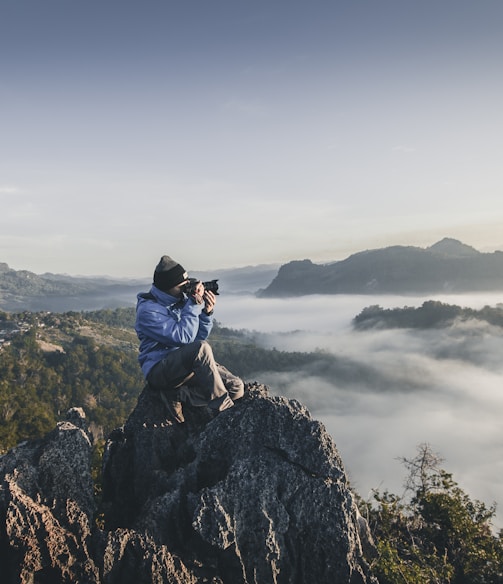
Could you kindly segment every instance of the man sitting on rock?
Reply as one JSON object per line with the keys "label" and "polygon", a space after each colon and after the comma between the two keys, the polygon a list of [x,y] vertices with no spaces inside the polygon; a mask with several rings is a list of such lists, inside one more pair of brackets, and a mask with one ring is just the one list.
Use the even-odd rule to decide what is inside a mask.
{"label": "man sitting on rock", "polygon": [[158,392],[171,417],[178,423],[184,423],[182,402],[195,406],[207,406],[216,413],[231,407],[244,393],[244,382],[215,361],[212,350],[207,340],[213,325],[213,312],[216,301],[215,294],[199,282],[189,296],[184,291],[188,283],[188,275],[182,266],[165,254],[156,267],[150,292],[138,294],[135,328],[140,342],[139,362],[148,385],[153,391]]}

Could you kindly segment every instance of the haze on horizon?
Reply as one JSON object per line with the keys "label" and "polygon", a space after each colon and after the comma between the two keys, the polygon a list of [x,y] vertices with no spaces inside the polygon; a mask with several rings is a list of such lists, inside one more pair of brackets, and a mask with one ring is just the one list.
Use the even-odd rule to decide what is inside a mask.
{"label": "haze on horizon", "polygon": [[391,245],[429,246],[446,236],[455,238],[482,251],[503,250],[502,160],[503,152],[503,77],[500,70],[503,53],[503,3],[495,0],[454,0],[333,2],[196,0],[191,2],[118,0],[75,2],[60,0],[18,0],[0,4],[0,259],[15,269],[73,274],[136,277],[150,274],[160,255],[168,253],[191,271],[302,260],[335,261],[360,250]]}
{"label": "haze on horizon", "polygon": [[496,529],[503,528],[503,463],[501,433],[503,372],[501,357],[503,346],[502,329],[480,321],[457,322],[449,327],[423,330],[399,329],[356,331],[351,326],[352,319],[367,306],[378,304],[384,308],[418,307],[428,299],[476,309],[501,303],[501,293],[478,293],[473,294],[441,294],[425,296],[369,295],[317,295],[283,299],[258,299],[247,296],[221,296],[216,307],[216,318],[224,326],[240,330],[255,331],[255,340],[262,346],[279,350],[308,352],[320,350],[334,356],[333,366],[328,370],[318,370],[314,366],[283,372],[259,371],[248,380],[267,384],[273,394],[298,400],[308,408],[314,419],[321,421],[333,437],[355,490],[365,499],[370,498],[372,489],[386,490],[401,496],[406,472],[397,459],[401,457],[414,458],[418,444],[427,443],[445,460],[442,466],[471,497],[487,504],[497,503]]}

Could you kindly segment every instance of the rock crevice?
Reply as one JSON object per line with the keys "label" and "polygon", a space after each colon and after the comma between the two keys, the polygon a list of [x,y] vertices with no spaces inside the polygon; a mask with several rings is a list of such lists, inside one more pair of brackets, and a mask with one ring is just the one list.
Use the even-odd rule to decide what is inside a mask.
{"label": "rock crevice", "polygon": [[[41,582],[124,584],[132,582],[240,584],[341,583],[361,584],[374,583],[362,550],[362,544],[373,546],[367,526],[359,515],[336,446],[321,424],[299,402],[269,395],[266,386],[249,384],[244,397],[233,407],[213,419],[204,408],[188,408],[184,425],[172,425],[166,418],[155,395],[144,389],[127,423],[108,437],[103,463],[103,496],[98,510],[94,500],[90,471],[91,447],[82,411],[74,408],[67,419],[42,441],[22,444],[0,458],[0,570],[6,575],[5,584]],[[94,521],[99,510],[102,523]]]}

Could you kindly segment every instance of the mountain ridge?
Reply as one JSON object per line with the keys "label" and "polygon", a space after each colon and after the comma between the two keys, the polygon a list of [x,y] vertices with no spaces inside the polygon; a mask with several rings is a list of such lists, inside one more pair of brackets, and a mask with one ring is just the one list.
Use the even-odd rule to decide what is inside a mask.
{"label": "mountain ridge", "polygon": [[343,260],[328,264],[315,264],[309,259],[292,261],[281,266],[276,277],[268,287],[259,292],[259,297],[279,297],[315,294],[383,294],[446,293],[475,292],[503,290],[503,252],[483,253],[453,238],[445,238],[427,248],[395,245],[389,247],[358,252]]}
{"label": "mountain ridge", "polygon": [[[89,310],[97,310],[105,308],[116,308],[135,305],[137,292],[149,290],[152,278],[117,278],[106,276],[76,276],[50,273],[36,274],[27,270],[13,270],[6,262],[0,262],[0,310],[15,312],[27,310],[36,312],[44,310],[58,312]],[[233,294],[254,293],[269,283],[276,275],[279,265],[275,264],[260,264],[260,265],[209,271],[194,271],[190,274],[204,281],[218,278],[221,289],[227,293]]]}
{"label": "mountain ridge", "polygon": [[463,243],[457,239],[446,237],[427,248],[427,249],[433,252],[443,254],[452,257],[471,257],[480,255],[482,253],[473,247]]}
{"label": "mountain ridge", "polygon": [[[207,271],[193,271],[193,275],[204,281],[217,278],[222,291],[233,294],[255,293],[258,297],[277,297],[316,294],[382,294],[391,293],[404,294],[474,292],[503,290],[503,251],[484,253],[453,238],[446,237],[426,248],[397,245],[357,252],[344,259],[322,264],[314,263],[310,259],[294,260],[283,265],[271,264]],[[23,310],[64,312],[133,306],[138,292],[149,287],[152,281],[148,278],[116,278],[105,276],[76,276],[48,273],[39,275],[26,270],[14,270],[4,262],[0,262],[0,310],[14,312]]]}

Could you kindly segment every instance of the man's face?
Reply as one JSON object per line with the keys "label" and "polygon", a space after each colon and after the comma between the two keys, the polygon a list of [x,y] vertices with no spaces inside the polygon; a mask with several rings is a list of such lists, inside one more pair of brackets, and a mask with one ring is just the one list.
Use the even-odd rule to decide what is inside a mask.
{"label": "man's face", "polygon": [[166,292],[169,294],[177,298],[181,298],[183,294],[183,290],[185,286],[188,282],[188,279],[185,279],[185,280],[175,286]]}

